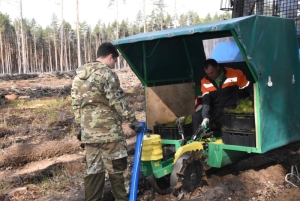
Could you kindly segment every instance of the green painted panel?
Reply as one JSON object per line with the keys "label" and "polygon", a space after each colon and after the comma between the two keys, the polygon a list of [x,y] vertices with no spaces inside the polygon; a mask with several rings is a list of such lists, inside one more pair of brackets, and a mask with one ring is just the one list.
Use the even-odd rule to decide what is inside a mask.
{"label": "green painted panel", "polygon": [[[122,53],[129,63],[131,67],[141,80],[145,86],[153,86],[182,83],[187,82],[195,82],[196,87],[204,74],[201,64],[206,59],[202,41],[208,39],[233,36],[236,41],[248,67],[256,83],[256,117],[258,129],[258,148],[251,150],[258,153],[263,153],[295,141],[300,140],[300,127],[299,123],[300,115],[300,95],[299,91],[300,69],[298,55],[299,54],[296,33],[295,20],[275,17],[253,15],[249,16],[216,22],[172,29],[161,31],[136,35],[116,41],[112,41]],[[269,86],[268,83],[273,84]]]}
{"label": "green painted panel", "polygon": [[153,174],[152,166],[151,161],[141,161],[141,170],[144,176],[146,176],[146,177],[152,174]]}

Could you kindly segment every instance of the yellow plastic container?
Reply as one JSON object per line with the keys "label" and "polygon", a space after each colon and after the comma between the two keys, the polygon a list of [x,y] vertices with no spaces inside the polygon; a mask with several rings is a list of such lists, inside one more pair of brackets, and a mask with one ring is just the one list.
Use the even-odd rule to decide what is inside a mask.
{"label": "yellow plastic container", "polygon": [[143,142],[142,153],[141,160],[144,161],[152,161],[162,159],[163,157],[162,149],[161,136],[157,134],[151,134],[150,136],[144,135]]}

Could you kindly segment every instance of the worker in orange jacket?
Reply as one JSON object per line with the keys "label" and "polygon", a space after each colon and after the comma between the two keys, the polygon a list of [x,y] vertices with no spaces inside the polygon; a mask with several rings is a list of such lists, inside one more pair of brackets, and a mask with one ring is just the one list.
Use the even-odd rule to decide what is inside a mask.
{"label": "worker in orange jacket", "polygon": [[204,70],[206,75],[201,81],[202,103],[202,108],[198,111],[194,113],[192,117],[193,125],[193,132],[195,133],[200,124],[205,129],[217,130],[221,130],[221,124],[224,113],[224,108],[235,108],[239,99],[249,95],[248,88],[246,92],[245,90],[250,84],[243,72],[240,70],[227,67],[223,67],[217,63],[217,61],[213,59],[207,59],[204,63]]}

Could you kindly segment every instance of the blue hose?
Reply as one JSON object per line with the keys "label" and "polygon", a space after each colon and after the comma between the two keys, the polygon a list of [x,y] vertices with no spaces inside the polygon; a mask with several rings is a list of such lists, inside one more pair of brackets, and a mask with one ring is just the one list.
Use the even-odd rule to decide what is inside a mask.
{"label": "blue hose", "polygon": [[142,130],[141,132],[137,134],[136,141],[135,150],[133,167],[132,172],[132,177],[131,184],[130,188],[129,201],[136,201],[137,196],[138,186],[140,171],[140,163],[142,148],[142,143],[145,130],[145,122],[141,122],[143,126]]}

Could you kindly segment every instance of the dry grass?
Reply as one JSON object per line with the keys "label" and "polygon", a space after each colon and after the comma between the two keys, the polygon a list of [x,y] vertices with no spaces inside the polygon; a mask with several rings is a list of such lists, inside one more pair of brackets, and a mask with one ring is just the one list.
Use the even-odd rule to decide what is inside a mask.
{"label": "dry grass", "polygon": [[54,77],[45,78],[41,77],[39,78],[24,80],[20,81],[18,80],[0,81],[1,83],[1,87],[4,88],[20,88],[29,87],[33,88],[38,87],[59,87],[69,85],[72,83],[72,80],[67,78],[58,79]]}
{"label": "dry grass", "polygon": [[37,126],[40,125],[43,127],[57,121],[66,120],[66,115],[65,111],[68,110],[69,112],[67,118],[72,118],[71,99],[70,95],[69,97],[63,98],[53,98],[30,100],[18,100],[10,101],[10,104],[6,108],[5,112],[1,115],[0,120],[0,125],[1,127],[10,129],[21,123],[31,120],[27,123],[33,124]]}
{"label": "dry grass", "polygon": [[23,165],[30,162],[37,161],[48,158],[60,156],[66,154],[71,154],[76,152],[80,150],[80,143],[77,141],[64,140],[60,141],[47,141],[40,144],[33,144],[17,143],[0,153],[0,168],[6,166],[18,166]]}
{"label": "dry grass", "polygon": [[66,191],[70,190],[77,191],[78,191],[79,186],[82,190],[83,186],[84,172],[85,166],[81,163],[71,163],[67,164],[63,164],[62,166],[55,169],[52,176],[48,176],[43,178],[35,184],[40,187],[41,191],[47,192],[47,193],[56,191],[60,192],[65,190]]}
{"label": "dry grass", "polygon": [[60,98],[50,98],[44,99],[26,100],[16,100],[10,103],[12,104],[8,105],[12,108],[22,109],[25,108],[25,109],[28,108],[34,109],[35,108],[48,108],[48,110],[54,110],[61,107],[68,106],[66,105],[71,106],[71,97],[69,96],[65,98],[58,97]]}
{"label": "dry grass", "polygon": [[[78,131],[74,125],[72,120],[74,117],[71,105],[71,96],[66,97],[56,97],[36,99],[30,99],[10,100],[7,105],[0,110],[0,137],[2,137],[0,157],[0,168],[8,170],[24,166],[33,162],[46,160],[51,158],[65,155],[75,153],[82,150],[80,147],[80,142],[75,139],[70,137],[75,135]],[[0,200],[35,200],[49,194],[66,192],[71,191],[82,191],[83,188],[84,166],[81,162],[71,162],[71,164],[63,163],[50,168],[52,170],[44,170],[25,176],[20,177],[21,184],[18,180],[11,179],[10,181],[0,180]],[[70,84],[70,80],[62,79],[60,80],[51,78],[47,78],[42,81],[38,80],[8,81],[0,87],[13,87],[17,88],[28,87],[35,87],[40,85],[49,87]],[[26,187],[26,191],[20,190],[11,193],[10,189],[21,186]],[[16,140],[21,138],[25,143],[20,143]]]}
{"label": "dry grass", "polygon": [[[76,162],[72,162],[70,163],[60,164],[55,167],[48,172],[48,174],[43,173],[38,175],[27,184],[24,183],[24,186],[19,189],[21,190],[16,189],[12,191],[9,189],[13,189],[13,186],[3,182],[0,182],[0,196],[0,200],[14,201],[15,200],[45,200],[44,197],[48,195],[57,195],[62,194],[66,192],[70,192],[74,193],[83,192],[83,185],[85,164]],[[1,194],[4,197],[1,200]],[[49,196],[54,198],[56,196]],[[58,200],[62,200],[60,197]],[[52,200],[57,200],[55,199],[49,199]]]}

